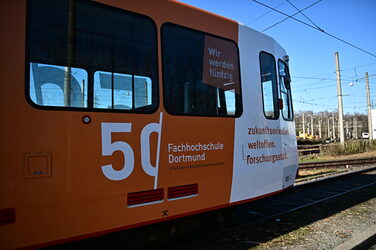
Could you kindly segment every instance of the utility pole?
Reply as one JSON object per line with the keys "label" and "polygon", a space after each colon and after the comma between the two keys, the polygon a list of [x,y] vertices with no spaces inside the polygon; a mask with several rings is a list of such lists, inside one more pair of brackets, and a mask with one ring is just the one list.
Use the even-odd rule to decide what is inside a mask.
{"label": "utility pole", "polygon": [[308,121],[307,125],[307,129],[308,135],[311,135],[310,129],[310,125]]}
{"label": "utility pole", "polygon": [[343,146],[344,144],[344,137],[343,118],[343,104],[342,97],[341,82],[340,69],[339,60],[339,56],[338,52],[335,52],[336,68],[337,89],[338,102],[338,106],[339,124],[339,131],[340,141]]}
{"label": "utility pole", "polygon": [[335,130],[335,119],[334,112],[332,112],[332,127],[333,139],[336,139]]}
{"label": "utility pole", "polygon": [[327,120],[327,138],[330,138],[330,118],[328,115]]}
{"label": "utility pole", "polygon": [[368,124],[369,140],[372,141],[373,137],[372,119],[371,114],[371,105],[370,96],[369,79],[368,72],[365,73],[366,85],[366,91],[367,99],[368,117]]}
{"label": "utility pole", "polygon": [[314,135],[313,122],[313,113],[311,116],[311,133],[313,137]]}
{"label": "utility pole", "polygon": [[305,138],[305,115],[303,111],[302,116],[303,130],[303,135]]}
{"label": "utility pole", "polygon": [[345,121],[346,133],[346,139],[347,139],[349,134],[348,121]]}
{"label": "utility pole", "polygon": [[354,117],[354,122],[353,120],[354,125],[354,129],[355,139],[358,139],[357,128],[357,119],[358,118]]}
{"label": "utility pole", "polygon": [[321,124],[322,120],[321,122],[321,116],[318,120],[319,132],[319,136],[320,140],[322,137]]}

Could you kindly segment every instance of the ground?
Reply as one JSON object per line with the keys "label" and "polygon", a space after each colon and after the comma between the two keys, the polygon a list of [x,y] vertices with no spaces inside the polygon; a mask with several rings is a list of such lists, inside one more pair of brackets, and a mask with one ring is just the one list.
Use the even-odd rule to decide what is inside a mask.
{"label": "ground", "polygon": [[307,162],[321,160],[325,161],[328,160],[341,160],[348,159],[361,158],[372,157],[376,157],[376,151],[367,151],[369,152],[365,152],[356,154],[349,155],[335,156],[321,156],[319,155],[305,156],[300,159],[300,162]]}
{"label": "ground", "polygon": [[[331,249],[339,245],[349,239],[354,235],[367,230],[370,227],[376,225],[376,198],[374,198],[365,202],[352,207],[334,215],[302,227],[296,230],[278,237],[266,243],[260,245],[255,249]],[[281,220],[279,223],[283,223]]]}
{"label": "ground", "polygon": [[332,249],[350,239],[355,235],[365,231],[372,227],[376,226],[376,185],[357,191],[348,195],[331,200],[312,207],[303,209],[279,218],[275,219],[268,224],[274,224],[274,226],[267,226],[264,230],[270,230],[269,234],[278,235],[270,240],[255,247],[257,249]]}

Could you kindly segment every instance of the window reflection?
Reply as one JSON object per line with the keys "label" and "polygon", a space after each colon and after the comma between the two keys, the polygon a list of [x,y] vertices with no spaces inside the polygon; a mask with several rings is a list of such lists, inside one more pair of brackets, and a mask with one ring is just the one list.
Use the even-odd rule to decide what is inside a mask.
{"label": "window reflection", "polygon": [[238,51],[235,43],[228,40],[206,34],[202,32],[171,24],[166,24],[162,27],[163,45],[163,62],[164,92],[165,106],[168,112],[177,115],[184,114],[193,115],[216,116],[240,116],[242,109],[241,105],[240,84],[238,57]]}
{"label": "window reflection", "polygon": [[292,96],[291,98],[291,96],[290,77],[288,67],[285,62],[279,60],[278,66],[279,68],[279,82],[281,98],[283,102],[283,106],[282,113],[284,119],[287,120],[292,121],[293,119]]}
{"label": "window reflection", "polygon": [[157,39],[156,27],[153,21],[148,17],[114,8],[105,8],[90,1],[77,0],[73,1],[63,0],[29,0],[28,17],[27,23],[29,31],[27,35],[27,60],[30,64],[29,71],[29,80],[27,84],[31,101],[41,106],[74,108],[103,109],[143,112],[149,113],[156,110],[158,102],[157,87]]}
{"label": "window reflection", "polygon": [[[53,65],[33,63],[30,63],[30,97],[33,102],[41,106],[55,106],[78,107],[87,107],[87,89],[88,77],[87,72],[83,69],[71,67],[69,71],[68,67]],[[69,86],[67,89],[66,84],[67,80],[70,82]],[[66,75],[68,71],[70,75]],[[69,80],[65,78],[69,76]]]}
{"label": "window reflection", "polygon": [[111,109],[128,110],[147,107],[152,104],[152,100],[151,96],[152,88],[151,79],[147,77],[137,76],[126,74],[115,73],[111,72],[97,71],[94,75],[94,108],[100,108]]}
{"label": "window reflection", "polygon": [[263,97],[263,107],[265,116],[270,119],[278,119],[279,116],[278,101],[277,83],[276,78],[275,60],[273,55],[264,52],[260,52],[260,57],[261,81],[261,85]]}

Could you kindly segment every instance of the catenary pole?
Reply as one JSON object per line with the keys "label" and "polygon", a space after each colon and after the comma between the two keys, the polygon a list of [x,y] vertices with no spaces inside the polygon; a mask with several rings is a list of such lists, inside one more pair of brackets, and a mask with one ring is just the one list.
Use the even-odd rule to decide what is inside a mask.
{"label": "catenary pole", "polygon": [[349,132],[349,130],[348,121],[345,121],[346,133],[346,138],[348,138]]}
{"label": "catenary pole", "polygon": [[371,114],[371,107],[370,94],[369,79],[368,72],[365,73],[366,85],[366,90],[367,100],[368,118],[368,122],[369,140],[371,141],[373,138],[372,119]]}
{"label": "catenary pole", "polygon": [[302,116],[303,130],[303,135],[305,138],[305,114],[303,111]]}
{"label": "catenary pole", "polygon": [[332,131],[333,139],[336,139],[335,128],[335,119],[334,112],[332,112]]}
{"label": "catenary pole", "polygon": [[340,69],[339,60],[339,56],[338,52],[335,52],[336,68],[337,89],[338,103],[339,129],[339,131],[340,141],[343,146],[344,142],[344,136],[343,117],[343,104],[342,97],[341,82]]}
{"label": "catenary pole", "polygon": [[321,140],[322,136],[321,124],[322,120],[321,122],[321,118],[320,116],[318,120],[319,132],[319,137]]}

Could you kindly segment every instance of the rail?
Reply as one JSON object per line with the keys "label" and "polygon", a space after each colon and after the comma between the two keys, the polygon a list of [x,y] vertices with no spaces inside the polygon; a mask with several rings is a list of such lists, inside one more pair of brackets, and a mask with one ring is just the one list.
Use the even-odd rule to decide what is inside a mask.
{"label": "rail", "polygon": [[322,168],[335,167],[339,168],[343,167],[344,168],[349,167],[355,165],[363,165],[376,163],[376,157],[366,157],[368,158],[363,158],[349,159],[343,160],[323,161],[314,162],[300,163],[299,165],[299,169],[309,169]]}

